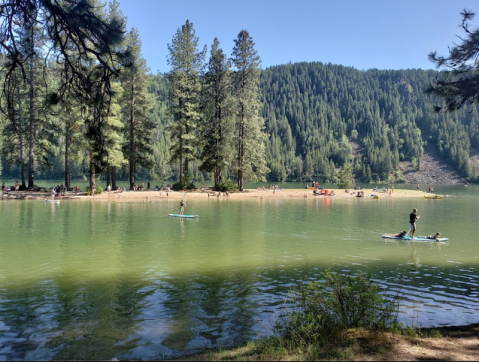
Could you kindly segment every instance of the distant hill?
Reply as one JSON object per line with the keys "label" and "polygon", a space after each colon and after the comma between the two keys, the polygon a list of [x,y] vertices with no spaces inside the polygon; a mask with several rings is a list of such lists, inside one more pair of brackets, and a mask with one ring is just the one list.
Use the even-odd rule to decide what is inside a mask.
{"label": "distant hill", "polygon": [[[350,160],[354,163],[355,177],[361,181],[382,181],[391,180],[413,182],[418,179],[434,180],[438,183],[460,182],[477,180],[477,154],[471,153],[471,149],[479,149],[479,120],[477,109],[463,109],[450,113],[435,114],[432,106],[441,104],[441,100],[425,95],[424,91],[439,73],[431,70],[375,70],[362,71],[349,67],[314,62],[283,65],[267,68],[262,72],[261,87],[263,98],[263,116],[266,122],[268,158],[268,164],[272,171],[269,177],[279,180],[310,179],[331,180],[335,169]],[[431,173],[430,165],[444,171]]]}

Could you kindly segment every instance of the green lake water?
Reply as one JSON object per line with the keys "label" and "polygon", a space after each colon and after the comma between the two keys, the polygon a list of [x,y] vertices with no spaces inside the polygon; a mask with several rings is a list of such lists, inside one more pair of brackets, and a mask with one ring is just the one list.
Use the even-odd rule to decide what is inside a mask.
{"label": "green lake water", "polygon": [[[423,327],[479,323],[479,186],[435,186],[435,192],[449,196],[441,200],[383,198],[378,200],[367,198],[336,199],[332,197],[239,201],[213,198],[188,202],[186,212],[200,215],[199,220],[182,220],[166,216],[178,210],[177,202],[117,203],[65,200],[58,204],[35,201],[0,201],[0,360],[81,360],[122,358],[155,359],[174,357],[197,352],[204,348],[225,347],[270,334],[272,325],[279,314],[291,306],[287,301],[290,289],[303,280],[313,280],[328,267],[342,272],[365,271],[391,294],[400,296],[400,319],[405,323]],[[417,207],[420,215],[417,236],[439,232],[450,239],[449,243],[386,241],[380,235],[408,229],[408,214]]]}

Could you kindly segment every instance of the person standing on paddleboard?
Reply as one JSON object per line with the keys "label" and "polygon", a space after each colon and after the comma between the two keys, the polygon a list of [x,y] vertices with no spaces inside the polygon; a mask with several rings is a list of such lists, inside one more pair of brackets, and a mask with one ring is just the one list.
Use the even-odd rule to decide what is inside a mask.
{"label": "person standing on paddleboard", "polygon": [[413,209],[413,211],[409,216],[410,229],[409,231],[411,238],[414,238],[414,234],[416,230],[416,222],[420,217],[420,215],[417,215],[417,209]]}
{"label": "person standing on paddleboard", "polygon": [[186,204],[185,200],[181,200],[180,205],[180,209],[179,214],[182,215],[184,214],[184,209],[186,205]]}

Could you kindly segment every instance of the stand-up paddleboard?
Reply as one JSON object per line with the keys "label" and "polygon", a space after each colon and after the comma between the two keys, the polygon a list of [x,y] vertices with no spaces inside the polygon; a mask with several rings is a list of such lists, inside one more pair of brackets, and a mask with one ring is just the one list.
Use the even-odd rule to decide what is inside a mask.
{"label": "stand-up paddleboard", "polygon": [[197,218],[200,216],[198,215],[190,215],[186,214],[182,215],[178,214],[167,214],[172,217],[187,218]]}
{"label": "stand-up paddleboard", "polygon": [[382,238],[391,239],[395,239],[413,241],[417,241],[434,242],[436,241],[443,242],[450,240],[448,238],[444,238],[430,239],[426,237],[419,236],[412,238],[408,236],[401,237],[397,236],[394,234],[386,234],[382,235]]}
{"label": "stand-up paddleboard", "polygon": [[60,200],[50,199],[45,199],[45,202],[49,202],[60,203]]}

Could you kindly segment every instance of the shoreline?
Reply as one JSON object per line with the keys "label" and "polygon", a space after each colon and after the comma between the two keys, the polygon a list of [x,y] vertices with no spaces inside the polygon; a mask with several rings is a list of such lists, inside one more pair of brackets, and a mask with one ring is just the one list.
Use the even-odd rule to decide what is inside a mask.
{"label": "shoreline", "polygon": [[[332,188],[327,190],[334,191],[334,195],[330,196],[322,195],[315,195],[312,189],[286,189],[280,190],[264,189],[247,189],[242,192],[236,191],[227,193],[221,192],[215,192],[209,188],[203,188],[199,189],[182,191],[169,191],[171,192],[150,190],[142,191],[124,191],[120,193],[105,191],[101,194],[93,196],[87,196],[85,191],[77,194],[68,191],[64,196],[57,196],[54,200],[88,200],[109,202],[113,201],[122,202],[147,202],[163,200],[181,200],[186,193],[188,200],[228,199],[226,200],[265,199],[309,199],[324,198],[347,199],[370,199],[374,196],[379,199],[412,198],[422,198],[425,196],[433,196],[437,194],[425,192],[422,190],[412,190],[398,189],[385,191],[370,189],[361,189],[364,193],[364,197],[357,197],[357,190],[351,190],[347,193],[344,189]],[[51,192],[39,191],[11,191],[7,193],[1,193],[1,200],[40,200],[51,199]]]}

